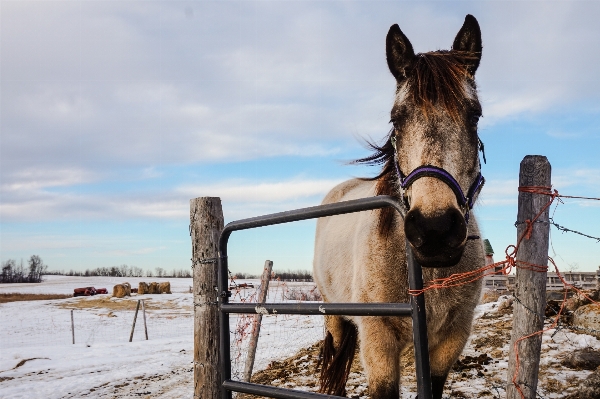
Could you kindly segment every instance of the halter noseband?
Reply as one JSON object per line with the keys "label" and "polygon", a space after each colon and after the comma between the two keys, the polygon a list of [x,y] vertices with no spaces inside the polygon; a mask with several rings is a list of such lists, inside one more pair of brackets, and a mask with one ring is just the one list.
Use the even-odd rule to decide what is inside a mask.
{"label": "halter noseband", "polygon": [[[405,194],[406,190],[417,180],[423,177],[431,177],[436,178],[446,183],[454,193],[458,203],[464,212],[465,222],[468,223],[469,219],[469,211],[473,208],[475,195],[476,196],[486,181],[479,171],[465,196],[461,187],[454,177],[448,172],[442,168],[430,165],[423,165],[416,168],[406,176],[400,171],[398,164],[396,142],[396,138],[392,134],[391,141],[394,151],[394,163],[400,182],[402,200],[407,211],[409,208],[408,199]],[[480,149],[482,150],[483,147],[481,142]]]}

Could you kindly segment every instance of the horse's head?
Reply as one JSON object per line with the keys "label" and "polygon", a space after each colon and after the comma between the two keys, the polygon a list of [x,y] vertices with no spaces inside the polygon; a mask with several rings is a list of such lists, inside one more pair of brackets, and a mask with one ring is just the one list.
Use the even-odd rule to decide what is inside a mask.
{"label": "horse's head", "polygon": [[[474,78],[481,56],[482,46],[480,29],[477,21],[472,15],[467,15],[464,24],[458,33],[450,51],[439,51],[415,55],[411,43],[396,24],[391,27],[386,40],[387,65],[397,81],[396,99],[390,115],[393,127],[388,143],[381,148],[396,155],[387,159],[386,168],[389,174],[394,176],[394,190],[404,199],[408,211],[405,216],[404,230],[417,260],[425,267],[448,267],[459,263],[466,243],[469,211],[483,183],[480,171],[478,151],[480,143],[477,132],[477,124],[481,114]],[[382,174],[382,180],[391,180]]]}

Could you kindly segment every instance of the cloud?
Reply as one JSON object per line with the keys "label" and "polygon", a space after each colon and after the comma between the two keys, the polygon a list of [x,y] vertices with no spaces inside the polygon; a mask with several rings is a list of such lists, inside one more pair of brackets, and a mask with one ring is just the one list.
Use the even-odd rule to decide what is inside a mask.
{"label": "cloud", "polygon": [[[144,170],[141,179],[161,178],[160,166],[240,162],[277,156],[302,157],[345,157],[348,149],[358,147],[354,136],[380,138],[386,133],[395,86],[385,62],[385,36],[390,25],[398,22],[418,52],[449,47],[467,12],[475,13],[481,26],[485,45],[482,62],[477,74],[485,116],[482,127],[533,114],[542,114],[573,103],[594,102],[600,91],[595,69],[600,57],[595,50],[600,32],[596,19],[600,4],[587,2],[512,2],[457,3],[265,2],[140,3],[134,2],[7,2],[2,4],[2,108],[0,157],[3,218],[20,219],[59,217],[119,217],[178,218],[187,214],[186,200],[203,192],[219,192],[232,203],[252,204],[252,211],[267,211],[285,206],[312,204],[334,181],[295,181],[285,178],[284,183],[266,182],[268,175],[255,187],[253,182],[225,177],[230,185],[195,186],[186,182],[168,185],[176,191],[150,200],[146,192],[87,194],[82,188],[100,191],[108,180],[123,182],[124,167]],[[506,188],[503,182],[488,181],[481,200],[489,204],[510,204],[514,199],[493,187]]]}
{"label": "cloud", "polygon": [[600,197],[600,169],[592,168],[569,168],[567,169],[559,169],[553,172],[552,181],[554,187],[558,190],[560,194],[589,197]]}
{"label": "cloud", "polygon": [[84,169],[78,168],[66,168],[50,170],[31,167],[31,168],[22,169],[11,175],[4,175],[0,186],[3,194],[25,192],[28,194],[47,188],[53,188],[71,186],[85,183],[89,183],[99,179],[101,177]]}
{"label": "cloud", "polygon": [[518,196],[518,180],[514,179],[498,180],[500,179],[492,179],[487,180],[478,200],[478,204],[485,207],[490,206],[495,206],[516,205]]}
{"label": "cloud", "polygon": [[99,252],[104,256],[108,256],[125,257],[135,255],[146,255],[161,251],[169,248],[165,246],[159,246],[157,247],[147,247],[132,249],[121,249],[111,250]]}
{"label": "cloud", "polygon": [[342,181],[336,179],[314,180],[293,179],[288,181],[276,182],[226,181],[221,183],[210,185],[188,185],[177,188],[179,192],[188,196],[220,196],[224,201],[237,202],[249,202],[278,203],[308,197],[319,195],[323,196],[336,185]]}
{"label": "cloud", "polygon": [[[155,3],[143,7],[138,3],[47,3],[3,4],[2,78],[3,82],[2,160],[4,170],[23,167],[24,159],[46,167],[84,165],[88,168],[116,168],[126,165],[228,161],[278,155],[329,155],[358,135],[384,135],[395,84],[385,65],[384,40],[389,25],[398,21],[419,52],[448,47],[463,21],[466,6],[442,8],[426,3],[421,5],[378,3],[373,6],[360,3],[290,3],[230,2],[223,4],[203,2],[184,7],[179,4]],[[513,7],[491,2],[473,9],[482,27],[485,49],[478,77],[484,103],[483,127],[525,114],[545,112],[567,102],[579,101],[600,92],[592,66],[598,64],[598,55],[591,51],[600,32],[592,16],[597,3],[515,3]]]}
{"label": "cloud", "polygon": [[[600,169],[587,168],[569,169],[561,169],[559,168],[553,171],[552,180],[552,185],[560,194],[565,195],[587,197],[600,197]],[[516,205],[518,201],[518,179],[488,179],[486,182],[479,199],[478,204],[484,207],[493,206]],[[578,200],[568,199],[569,203],[578,206],[584,207],[600,205],[600,201],[592,200]]]}
{"label": "cloud", "polygon": [[576,139],[584,136],[586,132],[577,131],[573,131],[569,132],[562,130],[552,130],[547,132],[547,135],[554,138],[561,139]]}
{"label": "cloud", "polygon": [[186,220],[189,216],[189,200],[200,196],[216,196],[221,198],[227,217],[236,219],[309,206],[318,205],[325,194],[342,180],[336,179],[308,179],[294,178],[289,180],[265,182],[236,179],[212,184],[200,185],[185,184],[160,191],[153,189],[138,189],[133,192],[100,193],[74,189],[66,190],[55,190],[67,180],[55,181],[56,186],[48,182],[41,184],[34,180],[30,184],[12,185],[8,188],[2,187],[3,203],[0,209],[0,218],[4,221],[126,220],[132,219],[167,220]]}
{"label": "cloud", "polygon": [[494,125],[500,121],[519,116],[526,113],[537,113],[545,110],[554,103],[559,95],[551,89],[546,89],[545,91],[536,93],[527,92],[518,94],[504,95],[498,98],[489,98],[492,96],[482,95],[485,106],[484,117],[481,121],[481,127],[486,128]]}

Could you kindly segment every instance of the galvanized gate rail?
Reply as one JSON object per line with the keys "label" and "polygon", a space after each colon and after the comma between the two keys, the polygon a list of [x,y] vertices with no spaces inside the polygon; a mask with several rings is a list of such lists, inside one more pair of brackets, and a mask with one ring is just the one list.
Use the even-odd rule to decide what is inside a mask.
{"label": "galvanized gate rail", "polygon": [[[229,313],[253,314],[258,312],[256,304],[229,303],[227,245],[231,232],[236,231],[322,217],[376,209],[391,206],[402,216],[402,207],[399,201],[390,196],[372,197],[306,208],[235,221],[227,224],[221,234],[219,241],[218,276],[219,294],[220,365],[223,379],[221,391],[221,399],[232,399],[232,391],[284,399],[310,399],[337,398],[337,396],[320,394],[251,383],[231,380],[230,336]],[[328,315],[381,316],[412,316],[418,397],[422,399],[431,399],[431,382],[424,295],[411,296],[410,303],[299,303],[295,304],[283,303],[266,303],[259,309],[262,313]],[[410,290],[419,290],[423,288],[422,273],[421,267],[414,259],[411,248],[406,242],[408,264],[409,286]]]}

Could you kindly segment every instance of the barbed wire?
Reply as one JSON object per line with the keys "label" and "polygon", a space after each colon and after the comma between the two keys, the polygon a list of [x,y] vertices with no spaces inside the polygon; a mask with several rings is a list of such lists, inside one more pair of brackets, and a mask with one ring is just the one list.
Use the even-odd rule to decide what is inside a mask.
{"label": "barbed wire", "polygon": [[573,230],[555,223],[553,219],[551,217],[549,223],[554,226],[560,231],[569,233],[573,233],[592,239],[596,240],[596,242],[600,242],[600,238],[598,237],[591,236],[575,230]]}
{"label": "barbed wire", "polygon": [[[550,218],[549,221],[539,220],[535,221],[535,223],[546,224],[548,224],[552,225],[564,233],[574,233],[585,237],[588,238],[596,240],[596,242],[600,242],[600,237],[597,237],[586,234],[576,230],[570,229],[557,223],[552,219],[554,218]],[[526,222],[520,221],[516,221],[514,224],[515,227],[518,227],[519,225],[526,224]]]}

